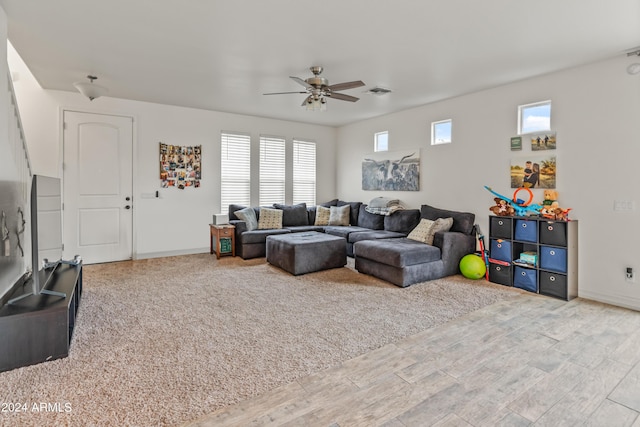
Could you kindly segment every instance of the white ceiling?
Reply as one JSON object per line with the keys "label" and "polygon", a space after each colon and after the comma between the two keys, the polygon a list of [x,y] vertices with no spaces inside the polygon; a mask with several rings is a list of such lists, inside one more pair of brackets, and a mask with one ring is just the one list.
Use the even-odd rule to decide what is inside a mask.
{"label": "white ceiling", "polygon": [[[369,118],[543,74],[620,55],[640,46],[640,0],[481,0],[135,0],[0,0],[8,17],[9,39],[44,89],[74,91],[73,83],[92,73],[110,90],[109,96],[128,99],[335,126]],[[262,96],[267,92],[295,91],[304,89],[288,77],[309,78],[311,65],[321,65],[330,84],[362,79],[367,86],[343,92],[362,99],[355,103],[329,99],[327,112],[309,112],[299,106],[306,95]],[[363,92],[379,85],[394,91],[386,96],[373,96]]]}

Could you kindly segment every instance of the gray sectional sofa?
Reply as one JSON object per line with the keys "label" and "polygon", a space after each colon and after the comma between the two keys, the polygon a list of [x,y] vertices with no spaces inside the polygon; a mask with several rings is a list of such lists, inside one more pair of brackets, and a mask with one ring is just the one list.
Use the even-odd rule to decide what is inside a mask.
{"label": "gray sectional sofa", "polygon": [[[292,205],[274,205],[273,208],[282,209],[282,229],[247,229],[247,224],[236,216],[235,212],[247,207],[238,205],[229,205],[229,222],[235,226],[236,254],[245,259],[264,257],[266,253],[266,240],[268,236],[308,231],[317,231],[345,238],[347,256],[355,257],[357,270],[377,277],[403,287],[419,282],[459,273],[459,261],[464,255],[475,252],[475,238],[473,231],[475,217],[473,213],[460,212],[438,209],[425,204],[419,209],[408,209],[398,210],[388,216],[371,213],[366,210],[366,205],[360,202],[345,202],[336,199],[321,205],[325,207],[350,205],[349,225],[315,225],[316,207],[308,207],[304,204]],[[422,218],[433,220],[440,218],[453,218],[453,225],[450,231],[435,233],[432,246],[406,238],[409,234],[420,222]],[[253,207],[256,217],[260,217],[260,207]]]}

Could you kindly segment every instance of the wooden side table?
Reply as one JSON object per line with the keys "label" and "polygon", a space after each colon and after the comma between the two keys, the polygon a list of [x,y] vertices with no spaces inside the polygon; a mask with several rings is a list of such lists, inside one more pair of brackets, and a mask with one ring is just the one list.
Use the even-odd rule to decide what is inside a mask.
{"label": "wooden side table", "polygon": [[[215,251],[218,260],[223,255],[230,255],[235,257],[235,226],[227,224],[221,225],[210,224],[210,253],[213,254],[214,252],[214,237],[216,242],[215,245]],[[231,246],[231,250],[223,253],[222,250],[221,239],[230,239]]]}

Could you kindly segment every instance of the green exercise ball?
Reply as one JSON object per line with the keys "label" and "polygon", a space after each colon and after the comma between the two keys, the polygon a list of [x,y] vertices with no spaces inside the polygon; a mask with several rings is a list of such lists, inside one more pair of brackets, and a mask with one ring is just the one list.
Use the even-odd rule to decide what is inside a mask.
{"label": "green exercise ball", "polygon": [[460,262],[459,266],[462,273],[464,277],[471,279],[479,279],[485,276],[486,272],[486,266],[483,260],[480,256],[473,254],[468,254],[463,257]]}

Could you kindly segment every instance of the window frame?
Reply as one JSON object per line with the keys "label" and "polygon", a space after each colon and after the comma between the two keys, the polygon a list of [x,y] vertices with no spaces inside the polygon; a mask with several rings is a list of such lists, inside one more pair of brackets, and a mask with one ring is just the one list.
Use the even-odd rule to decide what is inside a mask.
{"label": "window frame", "polygon": [[273,205],[275,203],[284,204],[286,199],[286,139],[280,136],[260,135],[259,140],[259,206]]}
{"label": "window frame", "polygon": [[[291,180],[292,184],[292,204],[305,203],[309,206],[316,206],[317,182],[317,143],[312,140],[301,138],[293,138],[292,143],[292,176]],[[304,146],[313,147],[313,161],[308,163],[312,165],[311,168],[306,167],[301,170],[296,167],[303,164],[300,161],[300,148]],[[313,180],[300,179],[299,172],[302,172],[303,178],[307,178],[303,172],[312,169]],[[312,191],[305,191],[305,187],[310,188]]]}
{"label": "window frame", "polygon": [[[552,100],[547,100],[526,104],[518,105],[517,130],[517,134],[521,135],[539,132],[546,132],[551,131],[551,114]],[[548,105],[549,109],[548,122],[548,128],[530,129],[532,130],[527,129],[526,132],[523,128],[523,121],[526,117],[525,114],[525,110],[530,109],[541,107],[547,105]]]}
{"label": "window frame", "polygon": [[[250,207],[251,201],[251,135],[247,133],[227,131],[222,131],[220,136],[220,205],[222,214],[227,211],[230,204],[243,204]],[[233,150],[229,150],[229,139],[235,139],[235,142],[241,142],[244,146],[240,148],[248,154],[244,160],[243,169],[239,169],[235,164],[229,168],[230,153],[236,154],[239,152],[235,146]],[[246,200],[237,194],[238,184],[243,186],[246,193]],[[226,189],[225,184],[230,184]]]}
{"label": "window frame", "polygon": [[[375,132],[374,135],[374,152],[384,152],[389,151],[389,131],[381,131],[379,132]],[[381,150],[380,145],[380,137],[385,135],[386,139],[386,148]]]}
{"label": "window frame", "polygon": [[[453,123],[452,119],[443,119],[445,120],[433,121],[431,124],[431,146],[439,145],[450,144],[453,142]],[[437,127],[440,125],[444,125],[449,124],[449,140],[444,140],[440,142],[436,141]]]}

